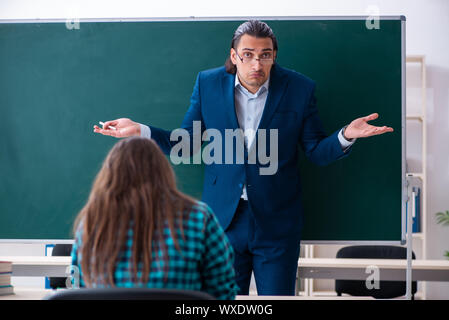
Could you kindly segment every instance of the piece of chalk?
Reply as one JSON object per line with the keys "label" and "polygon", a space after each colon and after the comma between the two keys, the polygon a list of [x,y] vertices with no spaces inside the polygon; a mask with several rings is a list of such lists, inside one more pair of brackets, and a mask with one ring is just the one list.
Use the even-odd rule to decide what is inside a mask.
{"label": "piece of chalk", "polygon": [[[114,130],[116,130],[116,128],[112,126],[108,126],[108,128],[110,128]],[[99,125],[100,124],[104,126],[106,124],[103,122],[99,121]]]}

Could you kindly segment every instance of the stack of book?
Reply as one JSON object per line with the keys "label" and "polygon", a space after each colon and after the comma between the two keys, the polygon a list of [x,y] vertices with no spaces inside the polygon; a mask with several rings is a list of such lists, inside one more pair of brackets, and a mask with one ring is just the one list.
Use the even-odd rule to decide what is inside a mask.
{"label": "stack of book", "polygon": [[14,294],[13,293],[13,287],[11,284],[12,264],[12,262],[4,261],[0,261],[0,295]]}

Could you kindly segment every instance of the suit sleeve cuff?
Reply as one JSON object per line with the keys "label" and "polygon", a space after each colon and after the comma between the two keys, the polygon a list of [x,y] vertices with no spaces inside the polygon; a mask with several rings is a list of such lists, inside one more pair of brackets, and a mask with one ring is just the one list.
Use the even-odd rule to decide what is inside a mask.
{"label": "suit sleeve cuff", "polygon": [[343,133],[343,127],[339,132],[338,137],[340,144],[344,152],[351,146],[354,144],[357,139],[351,139],[351,141],[348,141],[348,140],[344,138]]}
{"label": "suit sleeve cuff", "polygon": [[139,136],[144,137],[150,139],[151,139],[151,129],[147,126],[142,124],[138,124],[140,125],[141,133],[141,135]]}

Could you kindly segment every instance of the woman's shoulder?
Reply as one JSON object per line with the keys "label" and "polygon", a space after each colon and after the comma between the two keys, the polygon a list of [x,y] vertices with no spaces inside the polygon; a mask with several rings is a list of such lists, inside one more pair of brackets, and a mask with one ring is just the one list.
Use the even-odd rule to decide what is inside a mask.
{"label": "woman's shoulder", "polygon": [[211,223],[215,223],[215,217],[214,213],[210,207],[205,203],[201,201],[197,200],[196,200],[194,205],[191,207],[189,217],[190,224],[195,222],[198,226],[201,225],[203,229],[204,225],[208,225]]}
{"label": "woman's shoulder", "polygon": [[199,200],[196,200],[194,205],[192,206],[191,211],[193,212],[197,212],[206,216],[213,214],[212,210],[206,203]]}

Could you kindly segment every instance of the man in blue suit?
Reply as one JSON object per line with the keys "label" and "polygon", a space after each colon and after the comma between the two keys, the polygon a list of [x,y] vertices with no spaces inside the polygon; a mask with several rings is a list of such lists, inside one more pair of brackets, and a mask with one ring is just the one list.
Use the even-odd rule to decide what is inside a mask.
{"label": "man in blue suit", "polygon": [[[181,125],[193,139],[194,123],[198,123],[201,133],[213,128],[224,137],[229,129],[243,131],[244,161],[240,162],[233,156],[233,163],[212,163],[205,166],[205,176],[202,200],[212,208],[234,247],[236,275],[241,294],[248,294],[251,276],[254,271],[258,294],[267,295],[294,295],[297,264],[299,253],[303,214],[298,159],[298,145],[300,145],[310,161],[323,166],[347,156],[356,138],[367,137],[393,131],[390,127],[376,127],[366,123],[377,118],[377,113],[356,119],[347,126],[329,136],[325,134],[319,117],[314,93],[315,87],[314,81],[294,71],[283,68],[276,64],[277,41],[270,27],[261,21],[254,20],[243,23],[235,32],[231,44],[230,55],[224,67],[203,71],[198,74],[191,99],[191,104]],[[119,119],[106,122],[102,128],[95,126],[94,131],[102,134],[120,137],[139,135],[153,138],[165,153],[169,154],[178,141],[170,139],[172,132],[151,126],[145,126],[128,119]],[[263,145],[269,145],[267,152],[277,154],[276,171],[272,174],[261,174],[261,169],[267,165],[258,159],[250,162],[251,152]],[[267,141],[263,141],[257,133],[263,129],[269,132],[276,131],[274,136],[266,134]],[[221,151],[223,158],[235,147],[223,146]],[[115,126],[117,130],[111,130],[108,126]]]}

